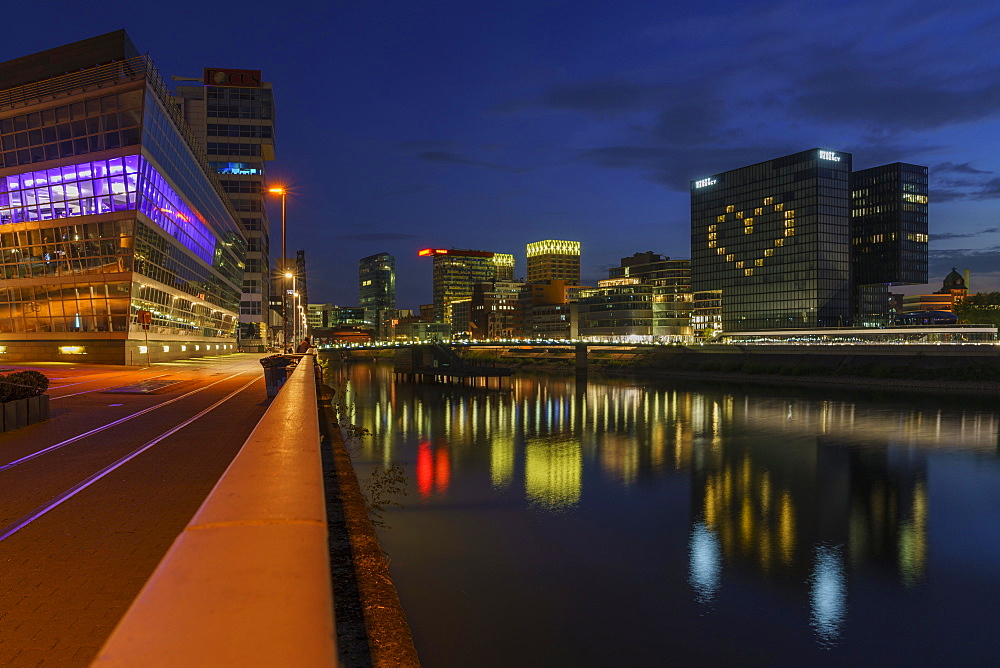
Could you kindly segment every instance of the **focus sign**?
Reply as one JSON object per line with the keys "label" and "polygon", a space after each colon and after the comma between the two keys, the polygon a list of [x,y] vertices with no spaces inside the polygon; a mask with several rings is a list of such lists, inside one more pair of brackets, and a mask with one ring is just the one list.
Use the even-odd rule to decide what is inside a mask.
{"label": "focus sign", "polygon": [[261,70],[222,69],[218,68],[205,68],[203,81],[205,85],[235,87],[243,87],[262,88]]}

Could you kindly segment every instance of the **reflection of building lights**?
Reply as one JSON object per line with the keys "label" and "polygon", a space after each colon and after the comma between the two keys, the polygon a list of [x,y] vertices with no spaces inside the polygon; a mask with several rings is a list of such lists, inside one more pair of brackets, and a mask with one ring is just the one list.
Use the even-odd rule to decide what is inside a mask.
{"label": "reflection of building lights", "polygon": [[901,523],[898,530],[899,536],[899,546],[898,561],[903,583],[910,588],[915,585],[923,579],[926,567],[927,551],[927,503],[926,484],[921,481],[916,484],[914,491],[912,513],[911,517]]}
{"label": "reflection of building lights", "polygon": [[722,567],[722,556],[718,538],[715,532],[702,522],[696,522],[691,532],[690,549],[689,581],[699,602],[704,604],[710,602],[714,597],[720,586]]}
{"label": "reflection of building lights", "polygon": [[579,441],[573,440],[551,441],[535,440],[527,442],[525,454],[525,489],[528,500],[548,510],[561,510],[574,506],[580,500],[582,480],[582,455]]}
{"label": "reflection of building lights", "polygon": [[822,646],[833,646],[839,638],[847,610],[846,598],[847,594],[846,577],[843,569],[842,558],[839,547],[821,545],[816,547],[814,567],[811,578],[811,589],[810,593],[812,625]]}
{"label": "reflection of building lights", "polygon": [[490,452],[491,456],[490,466],[491,482],[495,488],[505,488],[510,485],[513,474],[515,458],[515,452],[514,441],[512,437],[498,438],[492,439]]}

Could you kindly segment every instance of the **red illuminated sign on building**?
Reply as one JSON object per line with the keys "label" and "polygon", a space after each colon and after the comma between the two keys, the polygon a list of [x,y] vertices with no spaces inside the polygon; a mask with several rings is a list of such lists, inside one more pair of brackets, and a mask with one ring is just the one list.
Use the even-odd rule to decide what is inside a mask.
{"label": "red illuminated sign on building", "polygon": [[208,85],[234,87],[245,87],[260,88],[262,84],[261,70],[224,69],[216,68],[204,68],[204,84]]}
{"label": "red illuminated sign on building", "polygon": [[490,258],[494,256],[495,252],[461,249],[442,249],[426,248],[418,251],[418,256],[447,255],[451,255],[475,257],[483,257]]}

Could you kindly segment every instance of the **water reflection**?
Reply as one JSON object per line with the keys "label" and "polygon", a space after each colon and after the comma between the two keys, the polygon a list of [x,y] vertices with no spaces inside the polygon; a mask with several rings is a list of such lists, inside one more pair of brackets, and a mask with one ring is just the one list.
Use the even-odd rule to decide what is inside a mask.
{"label": "water reflection", "polygon": [[602,379],[578,385],[573,378],[516,376],[509,391],[392,383],[390,366],[353,365],[334,370],[348,384],[350,401],[356,397],[356,421],[373,433],[362,445],[369,460],[385,462],[413,456],[417,493],[425,504],[446,503],[455,483],[481,473],[488,490],[542,514],[584,513],[616,494],[625,496],[654,481],[688,480],[687,532],[678,539],[686,548],[686,573],[677,573],[705,615],[717,609],[728,580],[789,595],[810,611],[808,623],[816,643],[829,649],[841,644],[848,618],[848,592],[859,577],[874,577],[901,590],[915,590],[928,579],[930,495],[927,458],[934,453],[959,453],[963,456],[996,458],[999,426],[996,412],[963,408],[922,407],[918,402],[897,405],[850,399],[817,399],[735,391],[686,390],[671,386]]}

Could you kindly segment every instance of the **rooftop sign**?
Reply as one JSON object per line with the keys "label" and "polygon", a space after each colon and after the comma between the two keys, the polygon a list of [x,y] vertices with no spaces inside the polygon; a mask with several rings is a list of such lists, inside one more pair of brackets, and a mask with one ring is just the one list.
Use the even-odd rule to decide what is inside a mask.
{"label": "rooftop sign", "polygon": [[205,85],[233,87],[245,87],[258,88],[262,87],[261,70],[224,69],[216,68],[205,68],[203,81]]}

